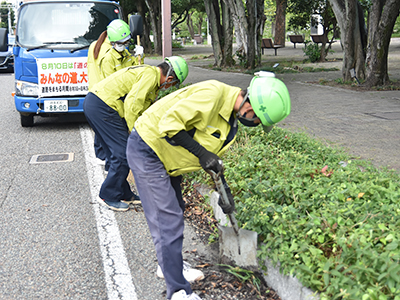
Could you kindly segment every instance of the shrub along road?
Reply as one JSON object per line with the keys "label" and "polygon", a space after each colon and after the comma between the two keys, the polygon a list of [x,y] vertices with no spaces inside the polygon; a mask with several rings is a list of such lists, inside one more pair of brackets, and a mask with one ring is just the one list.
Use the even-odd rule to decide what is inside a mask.
{"label": "shrub along road", "polygon": [[[400,102],[399,91],[361,91],[357,88],[353,90],[345,88],[327,86],[319,84],[328,81],[333,81],[342,77],[340,71],[323,72],[286,74],[278,74],[277,77],[282,79],[287,84],[292,100],[292,114],[278,126],[295,131],[308,133],[311,137],[322,140],[327,145],[341,146],[356,159],[362,159],[371,160],[375,166],[392,168],[400,171],[400,158],[398,150],[400,136],[397,129],[400,124]],[[189,78],[187,82],[195,82],[211,78],[215,78],[227,83],[246,88],[252,76],[245,75],[240,83],[239,75],[232,76],[232,73],[227,73],[209,70],[202,75],[197,72],[196,67],[190,70],[196,70],[194,76]],[[390,49],[389,60],[389,75],[391,80],[400,81],[400,39],[393,39]],[[297,57],[293,54],[296,50],[285,48],[278,57],[268,56],[266,60],[273,64],[289,57]],[[190,60],[191,56],[185,48],[182,52],[187,59],[190,65],[200,68],[205,65],[213,63],[212,59]],[[341,69],[340,52],[335,54],[336,60],[313,65],[317,67],[330,68],[335,67]],[[206,54],[196,53],[196,57],[206,57]]]}

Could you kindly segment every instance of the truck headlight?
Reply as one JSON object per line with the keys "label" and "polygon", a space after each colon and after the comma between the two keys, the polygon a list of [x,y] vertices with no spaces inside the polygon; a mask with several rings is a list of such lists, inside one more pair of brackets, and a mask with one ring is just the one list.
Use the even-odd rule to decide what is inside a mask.
{"label": "truck headlight", "polygon": [[38,96],[39,90],[39,88],[37,84],[23,81],[16,81],[15,83],[15,87],[16,95],[21,96]]}

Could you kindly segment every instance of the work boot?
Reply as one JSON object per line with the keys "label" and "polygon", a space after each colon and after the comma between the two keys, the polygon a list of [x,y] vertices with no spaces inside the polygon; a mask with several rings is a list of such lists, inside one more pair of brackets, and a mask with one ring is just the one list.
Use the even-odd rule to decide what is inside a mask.
{"label": "work boot", "polygon": [[99,202],[102,204],[115,211],[127,211],[129,208],[129,204],[124,203],[120,201],[108,201],[103,199],[99,199]]}
{"label": "work boot", "polygon": [[182,289],[178,291],[173,294],[170,300],[201,300],[201,299],[198,295],[194,293],[187,295],[186,291]]}
{"label": "work boot", "polygon": [[[190,283],[204,279],[204,275],[202,271],[195,269],[191,268],[191,265],[188,263],[184,261],[183,264],[183,275],[186,280]],[[164,275],[160,266],[158,264],[157,272],[157,276],[160,278],[164,278]]]}

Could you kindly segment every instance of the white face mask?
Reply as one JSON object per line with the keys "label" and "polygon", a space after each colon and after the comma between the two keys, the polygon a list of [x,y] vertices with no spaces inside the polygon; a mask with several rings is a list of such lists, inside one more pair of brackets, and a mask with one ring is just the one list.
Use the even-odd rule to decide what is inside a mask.
{"label": "white face mask", "polygon": [[123,44],[116,44],[118,43],[114,44],[114,49],[119,52],[123,52],[125,49],[125,45]]}

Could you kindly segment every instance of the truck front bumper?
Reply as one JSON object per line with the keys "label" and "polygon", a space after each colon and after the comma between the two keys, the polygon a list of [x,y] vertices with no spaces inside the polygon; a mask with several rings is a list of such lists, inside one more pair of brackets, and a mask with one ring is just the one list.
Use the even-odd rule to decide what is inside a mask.
{"label": "truck front bumper", "polygon": [[[83,96],[79,97],[73,97],[65,98],[61,97],[45,98],[39,98],[19,96],[14,97],[15,102],[15,106],[18,112],[26,114],[33,114],[31,113],[39,114],[49,114],[72,113],[83,113],[83,103],[85,98]],[[46,111],[45,108],[44,101],[58,101],[60,100],[68,100],[68,110],[60,112]]]}

